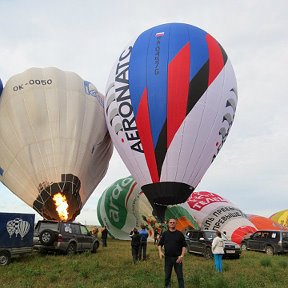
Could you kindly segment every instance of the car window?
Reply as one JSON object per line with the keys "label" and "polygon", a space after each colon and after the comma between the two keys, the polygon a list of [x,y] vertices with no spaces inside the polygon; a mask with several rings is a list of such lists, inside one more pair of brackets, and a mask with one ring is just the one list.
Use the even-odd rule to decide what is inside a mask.
{"label": "car window", "polygon": [[67,233],[72,234],[72,230],[71,223],[63,223],[63,227],[62,228],[66,234]]}
{"label": "car window", "polygon": [[198,240],[198,234],[200,234],[196,231],[194,231],[193,233],[192,231],[191,239],[196,240]]}
{"label": "car window", "polygon": [[261,232],[256,232],[253,236],[254,239],[260,239],[261,237]]}
{"label": "car window", "polygon": [[282,238],[286,240],[288,240],[288,232],[283,232],[282,234]]}
{"label": "car window", "polygon": [[209,240],[213,240],[215,237],[216,236],[216,232],[212,231],[205,231],[206,238]]}
{"label": "car window", "polygon": [[86,227],[81,225],[80,227],[81,233],[82,234],[87,235],[89,231],[88,230]]}
{"label": "car window", "polygon": [[47,229],[54,230],[52,231],[57,231],[58,229],[58,223],[48,222],[39,222],[37,226],[36,225],[36,230],[39,229],[39,233],[44,230]]}
{"label": "car window", "polygon": [[75,224],[70,225],[72,226],[72,230],[74,234],[81,234],[81,233],[79,225]]}
{"label": "car window", "polygon": [[269,232],[262,232],[261,234],[261,238],[264,239],[268,238]]}

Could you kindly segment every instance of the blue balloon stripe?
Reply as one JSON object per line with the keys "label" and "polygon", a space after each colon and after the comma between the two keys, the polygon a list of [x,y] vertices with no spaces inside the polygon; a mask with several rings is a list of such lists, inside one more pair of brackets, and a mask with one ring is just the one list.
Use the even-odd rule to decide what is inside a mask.
{"label": "blue balloon stripe", "polygon": [[154,148],[156,147],[161,131],[165,123],[167,116],[167,89],[168,69],[169,49],[170,27],[169,25],[162,25],[157,27],[152,30],[147,57],[147,69],[148,73],[147,79],[148,101],[150,120],[151,126],[151,130]]}
{"label": "blue balloon stripe", "polygon": [[131,54],[129,66],[129,82],[130,96],[134,114],[136,119],[139,105],[143,92],[147,85],[147,69],[146,65],[147,57],[146,55],[148,50],[149,42],[151,31],[147,30],[139,36],[134,44]]}
{"label": "blue balloon stripe", "polygon": [[188,28],[189,33],[190,43],[190,55],[191,59],[190,72],[190,82],[194,77],[205,64],[207,61],[209,56],[208,52],[208,48],[207,44],[206,39],[207,32],[204,31],[196,27],[192,26],[189,25],[189,30]]}
{"label": "blue balloon stripe", "polygon": [[171,25],[170,32],[169,51],[169,64],[179,52],[189,41],[189,34],[188,30],[189,26],[186,24],[177,23],[173,25]]}

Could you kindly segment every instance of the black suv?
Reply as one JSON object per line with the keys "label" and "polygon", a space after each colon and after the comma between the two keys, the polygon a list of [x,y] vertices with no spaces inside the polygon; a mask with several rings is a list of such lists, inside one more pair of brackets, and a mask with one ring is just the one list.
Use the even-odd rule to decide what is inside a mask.
{"label": "black suv", "polygon": [[288,231],[284,231],[280,230],[281,231],[273,230],[260,230],[262,231],[258,231],[253,234],[251,234],[248,238],[244,238],[241,243],[241,250],[250,250],[266,252],[269,255],[271,255],[283,253],[288,253]]}
{"label": "black suv", "polygon": [[[187,248],[189,253],[194,253],[203,255],[206,259],[210,259],[213,255],[211,249],[213,239],[216,237],[216,231],[212,230],[191,230],[186,232],[185,239],[187,244]],[[240,246],[236,243],[228,240],[224,234],[222,234],[222,238],[224,241],[224,253],[223,258],[234,258],[239,259],[241,253]]]}
{"label": "black suv", "polygon": [[86,251],[90,251],[95,254],[99,246],[99,242],[97,238],[91,235],[86,226],[79,223],[67,222],[62,222],[46,220],[40,220],[37,224],[34,231],[34,240],[33,238],[34,249],[38,249],[40,253],[46,253],[51,251],[56,252],[63,252],[67,254],[74,254],[77,252]]}

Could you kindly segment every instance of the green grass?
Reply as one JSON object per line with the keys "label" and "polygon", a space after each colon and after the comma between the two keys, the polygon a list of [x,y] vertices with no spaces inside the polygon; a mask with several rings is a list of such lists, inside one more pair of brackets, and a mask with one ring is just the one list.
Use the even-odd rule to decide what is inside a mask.
{"label": "green grass", "polygon": [[[100,247],[96,254],[84,253],[72,256],[56,255],[49,255],[45,256],[39,255],[35,252],[31,255],[15,259],[9,266],[0,266],[0,287],[10,288],[33,287],[59,287],[84,288],[89,287],[116,288],[152,288],[163,287],[164,280],[163,261],[159,261],[157,247],[148,242],[148,260],[134,265],[132,261],[129,241],[119,241],[109,239],[107,248]],[[223,273],[217,273],[214,269],[213,260],[206,260],[202,257],[187,254],[184,259],[184,274],[187,288],[220,288],[233,287],[238,288],[261,287],[286,287],[288,282],[288,256],[286,255],[268,257],[267,254],[245,251],[239,260],[223,260]],[[178,287],[174,271],[172,277],[172,287]]]}

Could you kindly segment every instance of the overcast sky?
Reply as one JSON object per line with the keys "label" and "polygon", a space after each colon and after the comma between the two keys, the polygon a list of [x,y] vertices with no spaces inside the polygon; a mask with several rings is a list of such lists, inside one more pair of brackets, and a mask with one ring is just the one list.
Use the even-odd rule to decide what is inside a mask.
{"label": "overcast sky", "polygon": [[[288,208],[288,90],[287,86],[288,46],[288,1],[284,0],[271,1],[263,0],[222,1],[166,0],[125,1],[99,0],[52,0],[46,1],[0,0],[0,28],[0,77],[4,85],[10,77],[32,67],[56,67],[63,70],[75,72],[95,85],[100,92],[105,93],[106,82],[113,64],[122,49],[133,39],[147,29],[160,24],[172,22],[188,23],[206,31],[219,41],[230,58],[235,71],[238,87],[238,104],[234,124],[222,149],[204,176],[196,191],[211,191],[227,198],[246,213],[269,216],[275,212]],[[115,150],[107,174],[91,196],[76,220],[89,224],[97,224],[97,202],[102,192],[111,184],[120,178],[130,175]],[[0,183],[0,211],[34,213],[32,209]],[[41,217],[35,212],[37,220]]]}

